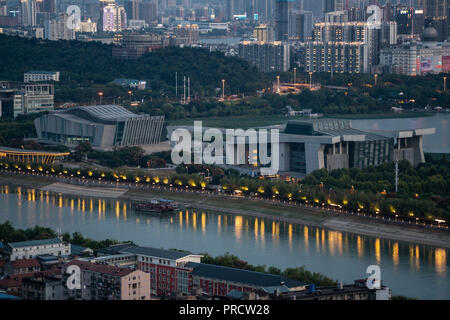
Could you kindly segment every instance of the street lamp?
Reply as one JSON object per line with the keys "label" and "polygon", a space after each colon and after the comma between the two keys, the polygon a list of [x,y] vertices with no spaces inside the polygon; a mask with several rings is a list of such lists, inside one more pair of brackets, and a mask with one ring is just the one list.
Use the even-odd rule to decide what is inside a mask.
{"label": "street lamp", "polygon": [[378,74],[374,74],[375,86],[377,85]]}
{"label": "street lamp", "polygon": [[443,77],[444,83],[444,92],[446,92],[446,83],[447,77],[445,76]]}
{"label": "street lamp", "polygon": [[280,93],[280,77],[281,76],[277,75],[277,93]]}
{"label": "street lamp", "polygon": [[294,85],[296,82],[296,74],[297,68],[294,67],[293,71],[294,69]]}
{"label": "street lamp", "polygon": [[100,100],[100,106],[102,104],[102,100],[103,92],[98,92],[98,93]]}
{"label": "street lamp", "polygon": [[314,73],[310,72],[309,71],[310,81],[310,90],[312,87],[312,74]]}
{"label": "street lamp", "polygon": [[225,97],[224,91],[225,87],[225,81],[226,80],[222,79],[222,99],[226,98]]}

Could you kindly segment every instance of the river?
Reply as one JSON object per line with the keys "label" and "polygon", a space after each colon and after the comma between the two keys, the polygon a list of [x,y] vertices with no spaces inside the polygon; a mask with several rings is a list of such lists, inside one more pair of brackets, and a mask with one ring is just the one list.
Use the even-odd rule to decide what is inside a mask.
{"label": "river", "polygon": [[177,212],[166,217],[157,217],[133,211],[131,202],[121,200],[101,199],[53,194],[45,191],[2,185],[0,189],[0,222],[10,220],[16,228],[28,228],[36,225],[45,226],[71,233],[77,231],[81,232],[84,236],[99,240],[107,238],[121,240],[131,240],[140,245],[167,248],[174,248],[188,250],[195,253],[207,253],[218,255],[230,252],[253,264],[273,265],[280,268],[304,266],[309,270],[321,273],[348,284],[356,279],[367,277],[366,270],[369,265],[376,264],[380,265],[382,282],[393,289],[393,294],[428,299],[450,299],[449,250],[387,240],[318,228],[273,221],[269,219],[203,212]]}

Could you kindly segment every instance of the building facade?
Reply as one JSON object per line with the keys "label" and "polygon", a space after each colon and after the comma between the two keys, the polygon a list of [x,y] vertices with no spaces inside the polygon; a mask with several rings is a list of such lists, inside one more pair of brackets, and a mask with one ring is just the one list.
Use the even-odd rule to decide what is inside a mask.
{"label": "building facade", "polygon": [[62,111],[56,111],[35,119],[35,124],[38,136],[38,141],[51,144],[61,144],[71,147],[75,147],[81,142],[89,142],[94,148],[102,150],[108,150],[114,147],[145,145],[158,144],[160,141],[164,120],[164,116],[159,116],[137,115],[120,106],[114,105],[97,105],[93,106],[77,107],[67,109]]}
{"label": "building facade", "polygon": [[24,82],[33,82],[50,81],[54,81],[59,82],[60,72],[44,71],[30,71],[24,74]]}
{"label": "building facade", "polygon": [[48,239],[28,241],[8,243],[5,247],[5,251],[8,253],[10,261],[14,261],[24,259],[30,259],[35,258],[39,255],[44,255],[46,254],[56,256],[67,256],[71,254],[70,244],[66,243],[61,240],[57,238]]}
{"label": "building facade", "polygon": [[149,274],[141,271],[127,268],[120,268],[113,266],[78,260],[74,260],[63,266],[63,283],[70,281],[67,268],[71,266],[78,266],[80,270],[80,289],[71,289],[66,285],[63,290],[65,299],[72,297],[72,298],[84,300],[150,300],[150,294],[149,285],[150,281]]}
{"label": "building facade", "polygon": [[290,68],[290,45],[280,42],[267,43],[261,42],[252,42],[244,41],[239,44],[239,57],[249,62],[257,67],[261,72],[287,72]]}

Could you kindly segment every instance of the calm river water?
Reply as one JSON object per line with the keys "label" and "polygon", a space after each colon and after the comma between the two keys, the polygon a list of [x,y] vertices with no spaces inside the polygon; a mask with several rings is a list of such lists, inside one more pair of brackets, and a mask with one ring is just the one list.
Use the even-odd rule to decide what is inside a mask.
{"label": "calm river water", "polygon": [[367,276],[366,269],[369,265],[380,264],[382,281],[393,289],[393,293],[414,297],[432,299],[450,299],[449,250],[393,241],[298,225],[251,217],[188,211],[178,212],[163,218],[134,212],[131,202],[71,196],[63,196],[33,189],[17,188],[4,185],[0,187],[0,222],[11,221],[15,227],[22,228],[32,227],[36,225],[59,228],[64,232],[80,231],[85,236],[99,240],[109,238],[120,240],[131,240],[141,245],[157,247],[182,249],[197,253],[205,252],[215,255],[230,252],[254,264],[274,265],[281,268],[303,266],[310,270],[320,272],[343,282],[350,282]]}

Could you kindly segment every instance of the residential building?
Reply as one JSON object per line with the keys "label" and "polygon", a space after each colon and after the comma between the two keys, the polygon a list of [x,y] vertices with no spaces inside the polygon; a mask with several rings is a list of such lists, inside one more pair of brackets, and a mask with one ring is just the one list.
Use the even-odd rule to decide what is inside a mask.
{"label": "residential building", "polygon": [[186,270],[185,265],[190,262],[200,262],[201,256],[176,251],[136,246],[130,246],[120,250],[121,253],[137,255],[137,269],[141,270],[150,274],[150,279],[151,291],[153,295],[167,295],[173,292],[190,292],[189,281],[189,272]]}
{"label": "residential building", "polygon": [[260,26],[255,27],[253,36],[255,37],[258,42],[265,42],[263,43],[269,42],[269,43],[274,41],[274,32],[272,27],[268,25],[264,24],[258,25]]}
{"label": "residential building", "polygon": [[190,271],[192,279],[192,291],[199,289],[210,296],[224,297],[234,290],[244,293],[256,292],[265,288],[273,288],[286,287],[290,290],[306,290],[307,284],[297,281],[285,278],[279,275],[274,275],[266,273],[257,272],[222,266],[193,262],[189,262],[184,267]]}
{"label": "residential building", "polygon": [[56,237],[51,239],[35,240],[30,241],[14,242],[7,243],[4,250],[9,256],[9,261],[14,261],[24,259],[30,259],[38,257],[36,256],[47,254],[57,256],[66,256],[70,255],[70,244],[66,243]]}
{"label": "residential building", "polygon": [[184,25],[178,25],[174,30],[174,41],[173,45],[179,46],[180,45],[186,45],[188,46],[199,43],[199,30],[198,25],[194,24],[186,24]]}
{"label": "residential building", "polygon": [[288,44],[280,42],[267,43],[261,42],[256,42],[242,41],[239,45],[239,57],[249,62],[257,67],[261,72],[287,72],[290,68],[290,47]]}
{"label": "residential building", "polygon": [[353,74],[368,73],[370,69],[369,56],[369,50],[368,45],[363,42],[358,41],[352,42],[327,42],[315,41],[307,44],[306,47],[306,56],[305,67],[306,71],[311,72],[349,73]]}
{"label": "residential building", "polygon": [[94,106],[75,107],[64,110],[55,111],[35,119],[35,124],[39,142],[53,144],[62,144],[73,148],[83,141],[90,142],[93,147],[100,150],[110,150],[114,147],[158,144],[160,141],[164,120],[164,116],[159,116],[137,115],[118,105],[92,105]]}
{"label": "residential building", "polygon": [[78,266],[80,269],[80,289],[71,289],[65,286],[63,290],[65,299],[72,297],[72,298],[86,300],[150,300],[150,275],[140,270],[135,270],[127,268],[119,268],[114,266],[94,263],[80,260],[74,260],[63,266],[63,284],[70,280],[66,269],[70,266]]}
{"label": "residential building", "polygon": [[121,31],[127,27],[127,16],[124,7],[118,5],[114,3],[108,3],[103,9],[103,32],[114,32]]}
{"label": "residential building", "polygon": [[61,275],[56,276],[50,275],[35,274],[34,276],[25,278],[22,279],[22,284],[21,293],[23,298],[27,300],[64,300],[63,291],[63,285]]}
{"label": "residential building", "polygon": [[72,28],[68,28],[69,15],[64,13],[53,19],[45,20],[45,29],[44,33],[46,39],[55,41],[60,40],[75,40],[75,26]]}
{"label": "residential building", "polygon": [[54,71],[29,71],[24,74],[24,82],[35,82],[50,81],[54,81],[59,82],[60,76],[60,72]]}
{"label": "residential building", "polygon": [[41,266],[39,262],[36,258],[32,258],[30,259],[20,259],[12,261],[6,261],[3,268],[3,272],[5,275],[22,274],[26,274],[31,273],[38,272],[41,270]]}

